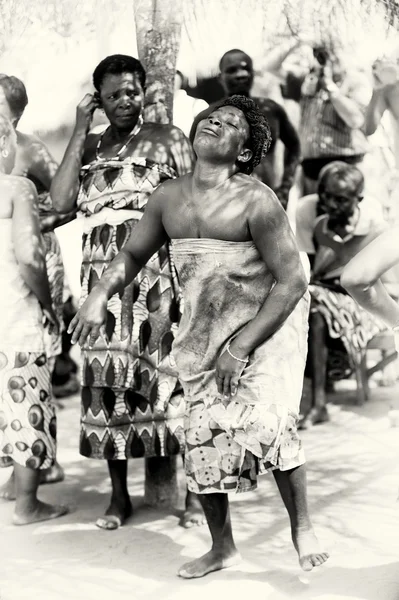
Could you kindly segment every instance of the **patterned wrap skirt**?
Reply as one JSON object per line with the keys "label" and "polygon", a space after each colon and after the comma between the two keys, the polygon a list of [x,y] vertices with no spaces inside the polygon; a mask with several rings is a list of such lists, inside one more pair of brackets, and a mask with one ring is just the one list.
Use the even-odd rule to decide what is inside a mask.
{"label": "patterned wrap skirt", "polygon": [[[178,287],[168,247],[164,246],[142,270],[139,275],[123,292],[112,297],[108,304],[106,331],[98,339],[91,350],[87,344],[83,347],[80,453],[87,457],[101,459],[122,459],[179,454],[183,449],[184,441],[183,427],[184,399],[178,383],[176,368],[170,352],[180,316]],[[94,227],[84,235],[81,277],[82,289],[80,303],[84,301],[109,264],[123,247],[137,223],[137,219],[130,219],[117,225],[103,224]]]}
{"label": "patterned wrap skirt", "polygon": [[328,328],[328,336],[327,340],[328,350],[328,357],[327,368],[328,376],[331,381],[336,381],[350,377],[356,366],[360,364],[366,352],[367,346],[371,339],[377,334],[387,330],[386,325],[361,307],[351,296],[347,294],[337,285],[335,289],[331,285],[327,286],[312,284],[309,288],[311,296],[311,312],[318,312],[323,316]]}
{"label": "patterned wrap skirt", "polygon": [[12,461],[24,467],[35,469],[47,469],[53,465],[56,457],[56,418],[54,408],[51,401],[51,376],[54,360],[48,361],[45,353],[1,351],[0,359],[0,465],[9,466]]}
{"label": "patterned wrap skirt", "polygon": [[173,255],[184,299],[184,310],[173,351],[186,400],[185,435],[185,466],[188,489],[197,494],[243,492],[257,488],[257,475],[273,469],[289,470],[304,464],[305,458],[297,427],[307,349],[309,297],[306,293],[280,328],[252,352],[240,378],[236,396],[226,399],[218,393],[216,382],[216,362],[228,345],[246,324],[255,318],[273,288],[274,280],[252,242],[234,242],[206,239],[172,240]]}

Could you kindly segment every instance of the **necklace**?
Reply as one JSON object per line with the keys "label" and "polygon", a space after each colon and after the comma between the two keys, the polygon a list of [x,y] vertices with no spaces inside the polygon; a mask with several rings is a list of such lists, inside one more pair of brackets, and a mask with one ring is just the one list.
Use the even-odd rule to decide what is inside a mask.
{"label": "necklace", "polygon": [[[143,122],[143,118],[141,114],[140,115],[137,122],[132,132],[124,144],[117,153],[114,158],[119,158],[123,153],[126,149],[134,137],[138,134],[141,129]],[[96,148],[96,160],[100,161],[111,160],[107,157],[100,157],[99,153],[103,138],[105,133],[108,131],[109,127],[102,132],[99,138]]]}

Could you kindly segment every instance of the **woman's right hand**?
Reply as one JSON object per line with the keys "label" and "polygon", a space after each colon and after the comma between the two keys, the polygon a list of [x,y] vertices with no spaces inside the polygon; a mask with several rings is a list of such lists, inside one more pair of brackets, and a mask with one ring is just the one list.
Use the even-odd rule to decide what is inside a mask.
{"label": "woman's right hand", "polygon": [[76,116],[76,127],[85,131],[88,131],[91,125],[92,120],[94,111],[99,107],[99,102],[95,95],[87,93],[77,107]]}
{"label": "woman's right hand", "polygon": [[85,301],[72,320],[68,328],[68,333],[72,334],[71,343],[79,342],[79,345],[82,347],[88,337],[89,339],[89,347],[91,348],[99,336],[101,328],[105,325],[107,317],[107,306],[108,298],[102,289],[97,287],[93,289]]}

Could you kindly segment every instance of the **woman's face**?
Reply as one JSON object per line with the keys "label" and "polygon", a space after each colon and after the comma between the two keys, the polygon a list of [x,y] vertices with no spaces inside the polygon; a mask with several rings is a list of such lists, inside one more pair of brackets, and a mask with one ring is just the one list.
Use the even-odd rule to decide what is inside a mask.
{"label": "woman's face", "polygon": [[107,117],[111,124],[123,131],[129,131],[133,129],[136,124],[144,103],[144,91],[141,85],[137,74],[127,73],[121,74],[109,74],[105,76],[101,86],[100,94],[102,106]]}

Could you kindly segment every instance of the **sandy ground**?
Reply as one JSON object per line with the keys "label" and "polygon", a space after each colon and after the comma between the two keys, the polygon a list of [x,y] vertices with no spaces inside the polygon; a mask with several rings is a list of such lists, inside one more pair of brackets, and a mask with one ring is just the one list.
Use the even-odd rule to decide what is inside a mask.
{"label": "sandy ground", "polygon": [[[331,407],[332,422],[302,433],[307,453],[310,505],[315,525],[323,547],[332,553],[328,564],[309,574],[300,571],[294,550],[291,546],[287,519],[271,475],[261,478],[258,492],[234,497],[232,501],[232,516],[238,545],[245,560],[239,566],[208,576],[201,580],[185,581],[176,577],[177,568],[184,562],[208,550],[209,538],[207,529],[184,530],[178,525],[183,499],[183,474],[180,473],[180,506],[170,514],[145,507],[143,501],[143,460],[132,461],[130,468],[130,491],[137,511],[134,517],[119,531],[107,532],[97,529],[93,523],[106,507],[109,491],[105,463],[86,460],[77,453],[79,410],[78,397],[65,401],[65,408],[59,411],[59,459],[67,472],[64,483],[41,487],[41,497],[48,501],[67,502],[72,508],[71,514],[55,521],[18,528],[11,525],[12,503],[0,502],[0,600],[17,600],[37,598],[43,600],[148,599],[239,598],[247,597],[274,600],[299,598],[309,600],[397,600],[399,596],[399,506],[396,502],[399,483],[398,455],[399,429],[390,428],[387,417],[388,407],[399,396],[399,386],[374,390],[372,401],[363,407],[354,407],[349,404]],[[0,471],[0,484],[9,475],[9,468]]]}

